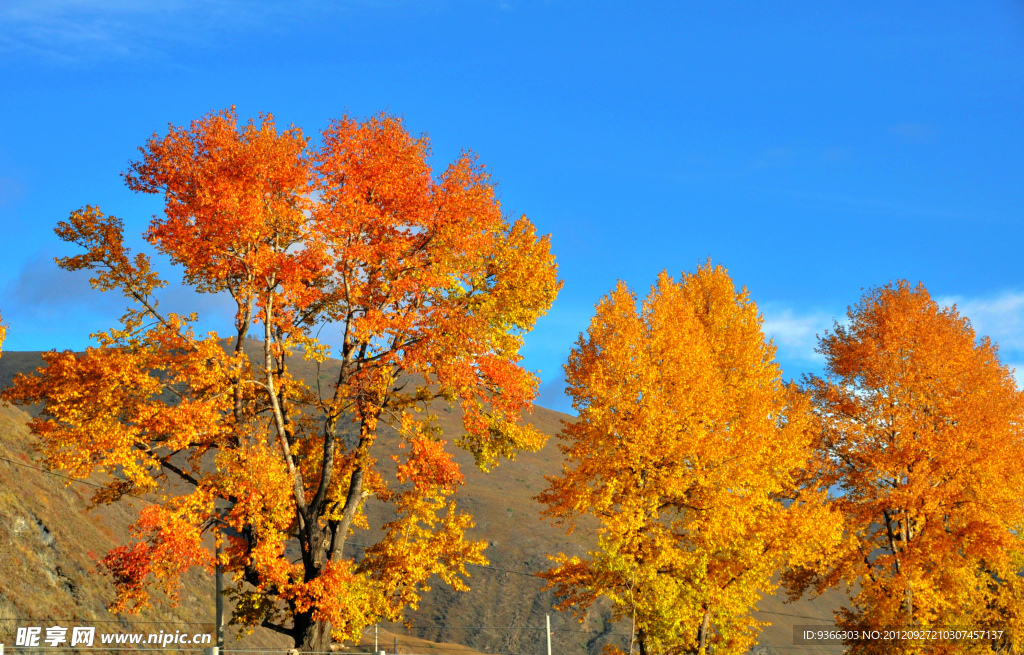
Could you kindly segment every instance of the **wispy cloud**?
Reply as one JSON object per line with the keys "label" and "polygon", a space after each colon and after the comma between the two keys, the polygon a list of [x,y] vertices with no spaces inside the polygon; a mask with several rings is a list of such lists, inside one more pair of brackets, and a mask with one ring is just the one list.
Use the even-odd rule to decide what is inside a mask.
{"label": "wispy cloud", "polygon": [[0,177],[0,208],[12,204],[19,200],[24,194],[24,186],[19,182],[11,178]]}
{"label": "wispy cloud", "polygon": [[[198,46],[218,42],[228,36],[282,30],[301,22],[319,24],[348,17],[353,10],[437,10],[437,3],[430,0],[3,0],[0,4],[0,53],[16,54],[43,59],[55,64],[76,65],[123,58],[157,58],[166,56],[182,45]],[[514,6],[502,0],[488,0],[499,10],[509,10]]]}
{"label": "wispy cloud", "polygon": [[[114,327],[130,302],[117,292],[100,292],[91,287],[89,280],[92,273],[86,270],[71,272],[60,269],[50,253],[37,253],[25,261],[17,276],[0,290],[0,306],[4,311],[4,321],[10,325],[7,347],[11,350],[31,350],[57,348],[82,348],[87,344],[89,333]],[[182,314],[197,313],[199,318],[196,329],[200,334],[212,329],[224,330],[232,324],[234,313],[230,298],[223,294],[198,294],[193,289],[174,283],[179,271],[172,271],[164,277],[171,283],[157,294],[162,311]]]}
{"label": "wispy cloud", "polygon": [[261,27],[273,27],[305,13],[308,8],[327,9],[332,3],[313,3],[308,1],[286,2],[279,0],[240,2],[233,0],[59,0],[9,0],[0,6],[0,52],[13,52],[67,64],[130,57],[154,56],[160,54],[165,46],[172,44],[205,42],[217,35]]}
{"label": "wispy cloud", "polygon": [[92,289],[89,282],[90,273],[86,271],[67,272],[59,268],[50,254],[38,253],[25,261],[18,275],[10,285],[5,294],[9,303],[33,314],[44,316],[54,312],[61,313],[79,310],[83,308],[100,309],[97,305],[97,299],[106,299],[111,294],[100,294]]}
{"label": "wispy cloud", "polygon": [[751,161],[751,165],[756,168],[781,168],[799,165],[832,164],[846,161],[849,155],[848,149],[840,147],[820,147],[816,148],[800,147],[776,146],[761,150],[754,155]]}
{"label": "wispy cloud", "polygon": [[926,123],[905,122],[899,124],[893,125],[888,128],[889,133],[898,137],[903,140],[914,143],[927,143],[935,140],[937,133],[936,129],[930,124]]}
{"label": "wispy cloud", "polygon": [[148,49],[147,43],[162,30],[158,28],[182,10],[180,4],[173,1],[160,3],[128,0],[81,0],[77,1],[45,0],[13,0],[0,9],[0,49],[32,55],[57,62],[70,63],[83,59],[101,59],[138,54]]}
{"label": "wispy cloud", "polygon": [[571,400],[565,393],[566,385],[564,374],[560,373],[557,376],[541,384],[538,389],[538,395],[534,402],[535,405],[574,415],[576,414],[572,407]]}

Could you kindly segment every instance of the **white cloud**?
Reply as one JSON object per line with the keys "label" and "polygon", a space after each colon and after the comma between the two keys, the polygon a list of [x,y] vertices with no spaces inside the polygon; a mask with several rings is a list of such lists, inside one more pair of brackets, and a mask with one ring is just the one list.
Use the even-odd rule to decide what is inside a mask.
{"label": "white cloud", "polygon": [[[989,336],[999,347],[1001,361],[1014,370],[1019,384],[1024,387],[1024,291],[1009,290],[998,294],[979,297],[949,296],[934,299],[941,306],[956,305],[958,312],[969,319],[979,337]],[[796,309],[779,303],[767,303],[760,306],[765,318],[764,329],[766,336],[773,338],[778,350],[778,358],[783,361],[819,364],[823,362],[822,356],[814,352],[818,336],[832,329],[834,320],[839,319],[841,324],[845,322],[845,314],[832,314],[822,311]]]}
{"label": "white cloud", "polygon": [[1024,292],[1009,290],[992,296],[973,298],[958,296],[936,298],[936,302],[944,306],[955,304],[959,313],[969,319],[979,337],[987,336],[999,346],[1001,361],[1014,369],[1019,386],[1024,386]]}
{"label": "white cloud", "polygon": [[1016,291],[1006,291],[997,295],[980,298],[948,297],[936,299],[941,305],[950,305],[955,303],[960,315],[968,317],[979,336],[987,336],[1000,345],[1001,350],[1024,355],[1024,292]]}
{"label": "white cloud", "polygon": [[822,356],[815,352],[819,335],[833,327],[834,314],[821,311],[812,311],[802,312],[776,304],[768,303],[760,307],[765,319],[763,326],[766,336],[773,339],[778,349],[778,358],[785,360],[817,363],[823,361]]}

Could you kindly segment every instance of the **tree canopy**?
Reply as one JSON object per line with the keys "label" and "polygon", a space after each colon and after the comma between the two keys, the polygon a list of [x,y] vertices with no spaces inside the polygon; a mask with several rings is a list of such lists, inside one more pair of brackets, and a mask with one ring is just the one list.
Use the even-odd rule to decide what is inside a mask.
{"label": "tree canopy", "polygon": [[[839,617],[841,627],[858,630],[903,627],[953,627],[1004,630],[1002,642],[1021,652],[1024,548],[1021,538],[1024,514],[1020,491],[1024,486],[1024,395],[1018,390],[1008,367],[1000,363],[996,346],[987,338],[978,339],[969,321],[953,307],[941,308],[923,287],[900,282],[869,290],[848,312],[847,325],[838,324],[819,341],[826,362],[825,377],[808,376],[807,385],[814,398],[819,431],[817,447],[817,484],[838,490],[831,504],[845,516],[846,546],[816,567],[798,567],[788,573],[787,583],[795,593],[841,585],[853,592],[853,603]],[[867,641],[850,644],[854,653],[991,652],[991,642],[907,643]]]}
{"label": "tree canopy", "polygon": [[[522,336],[551,305],[560,286],[547,237],[538,237],[529,219],[506,220],[487,170],[467,151],[437,175],[428,162],[429,140],[410,135],[398,118],[383,114],[362,121],[344,115],[325,130],[316,144],[295,127],[280,131],[269,114],[240,125],[233,107],[151,137],[123,177],[129,188],[164,198],[164,214],[153,219],[143,237],[182,269],[185,284],[200,292],[230,297],[235,317],[220,331],[196,334],[197,314],[164,313],[158,298],[164,284],[146,255],[128,252],[121,220],[90,206],[74,212],[56,230],[59,237],[82,248],[81,254],[58,260],[66,270],[90,269],[95,289],[123,292],[132,302],[119,326],[95,335],[96,345],[81,353],[49,351],[35,376],[21,376],[3,397],[23,404],[43,403],[43,413],[30,423],[49,465],[80,479],[100,471],[111,475],[95,502],[112,503],[127,493],[158,492],[164,476],[188,484],[191,490],[143,509],[134,528],[135,543],[112,550],[103,561],[119,593],[112,609],[133,610],[146,605],[154,585],[172,594],[183,571],[215,563],[202,538],[210,530],[227,544],[220,564],[234,577],[235,621],[287,633],[305,650],[326,651],[331,637],[352,637],[370,622],[395,618],[416,601],[434,573],[456,589],[465,589],[466,563],[484,563],[484,543],[465,538],[473,520],[452,501],[462,476],[434,425],[417,410],[438,397],[462,406],[465,434],[455,440],[485,470],[520,450],[540,448],[544,437],[522,420],[536,392],[537,377],[520,366]],[[396,517],[358,563],[342,547],[354,530],[368,528],[364,508],[370,497],[392,505]],[[316,389],[292,373],[296,357],[322,364],[335,354],[334,379],[317,378]],[[401,433],[403,450],[379,453],[377,434],[385,425]],[[376,460],[383,454],[397,460],[396,475],[385,478]],[[252,336],[262,342],[255,357],[244,346]],[[297,544],[298,561],[285,556],[288,544]]]}
{"label": "tree canopy", "polygon": [[745,290],[737,290],[725,269],[709,262],[676,281],[663,272],[640,308],[635,295],[622,283],[599,303],[586,335],[581,336],[566,365],[566,381],[580,418],[564,430],[564,474],[550,479],[550,487],[540,496],[549,516],[572,528],[581,516],[590,515],[600,521],[598,548],[586,558],[558,556],[558,565],[545,575],[563,599],[562,607],[584,612],[601,596],[612,600],[617,617],[634,625],[633,643],[641,653],[746,653],[755,642],[760,624],[749,615],[760,596],[776,588],[772,576],[783,563],[799,558],[804,542],[834,539],[836,522],[815,498],[799,496],[800,472],[811,455],[810,402],[798,389],[782,382],[773,344],[764,339],[761,316]]}

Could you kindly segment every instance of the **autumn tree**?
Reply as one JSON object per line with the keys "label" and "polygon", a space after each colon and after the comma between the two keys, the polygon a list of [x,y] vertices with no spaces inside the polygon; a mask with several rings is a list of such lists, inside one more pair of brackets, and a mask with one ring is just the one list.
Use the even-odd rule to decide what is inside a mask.
{"label": "autumn tree", "polygon": [[[102,560],[118,591],[113,610],[136,610],[146,605],[154,587],[173,594],[184,570],[214,565],[202,537],[209,531],[226,546],[220,563],[233,578],[234,622],[284,632],[306,651],[327,651],[331,638],[355,638],[368,623],[396,619],[419,599],[433,574],[457,589],[465,589],[466,563],[484,563],[483,543],[465,538],[472,518],[456,508],[451,495],[464,478],[436,428],[420,409],[436,398],[462,406],[465,433],[455,440],[483,469],[543,444],[542,435],[520,418],[535,396],[537,378],[520,365],[522,337],[551,305],[560,285],[548,243],[526,218],[506,221],[487,171],[467,152],[436,176],[428,162],[429,140],[408,134],[400,119],[383,114],[362,121],[346,116],[332,122],[315,144],[296,127],[279,131],[269,114],[240,125],[232,108],[151,137],[123,177],[131,190],[164,197],[164,216],[154,217],[143,237],[182,270],[184,283],[196,291],[231,298],[234,318],[222,331],[196,334],[196,314],[165,313],[158,301],[163,282],[145,254],[132,254],[124,244],[123,221],[87,206],[57,226],[57,234],[83,251],[58,262],[66,270],[91,270],[95,289],[123,292],[133,303],[117,328],[94,335],[97,344],[83,352],[49,352],[36,375],[20,378],[5,398],[21,403],[43,403],[43,413],[31,423],[49,465],[78,479],[101,471],[111,476],[95,502],[112,503],[127,493],[158,492],[165,477],[190,489],[143,510],[133,529],[135,543],[114,549]],[[365,506],[370,499],[392,505],[394,516],[358,564],[345,544],[355,530],[368,530]],[[381,453],[377,435],[384,429],[401,433],[402,449]],[[293,370],[301,359],[318,364],[316,380],[302,380]],[[397,474],[385,475],[377,463],[382,456],[397,460]]]}
{"label": "autumn tree", "polygon": [[738,291],[724,268],[707,263],[677,282],[663,272],[639,309],[636,295],[622,283],[599,303],[586,335],[581,336],[566,365],[566,383],[580,417],[563,431],[564,470],[540,496],[548,515],[571,529],[588,514],[599,521],[597,548],[586,558],[557,556],[558,565],[544,574],[562,600],[561,609],[571,608],[581,617],[598,598],[611,599],[617,619],[627,620],[633,629],[630,653],[747,653],[762,625],[750,615],[758,599],[775,588],[772,575],[811,538],[829,541],[833,522],[821,509],[819,499],[798,496],[799,472],[810,456],[809,401],[795,388],[782,382],[773,344],[762,334],[762,319],[745,289]]}
{"label": "autumn tree", "polygon": [[[848,544],[827,566],[796,568],[788,574],[788,584],[795,593],[841,585],[852,592],[852,603],[837,616],[842,627],[857,630],[903,627],[955,627],[1006,630],[1003,641],[1020,653],[1024,588],[1019,573],[1024,565],[1024,505],[1020,496],[1024,483],[1024,398],[989,338],[978,338],[969,321],[953,307],[941,308],[921,285],[914,288],[902,281],[868,291],[848,312],[848,324],[838,324],[820,340],[819,351],[825,356],[825,376],[806,378],[820,426],[817,484],[837,490],[832,503],[844,515]],[[991,652],[991,642],[907,643],[867,641],[851,644],[853,653]]]}

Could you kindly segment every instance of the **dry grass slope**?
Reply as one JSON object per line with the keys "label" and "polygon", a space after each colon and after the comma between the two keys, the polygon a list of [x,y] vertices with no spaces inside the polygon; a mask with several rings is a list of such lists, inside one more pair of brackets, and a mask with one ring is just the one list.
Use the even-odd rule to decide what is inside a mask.
{"label": "dry grass slope", "polygon": [[[540,654],[544,652],[544,615],[552,614],[554,650],[561,655],[596,655],[606,643],[627,644],[629,625],[612,622],[608,607],[595,608],[579,621],[554,611],[555,598],[533,574],[548,567],[546,555],[558,552],[584,554],[595,535],[586,525],[569,536],[539,518],[540,506],[532,499],[545,485],[544,476],[559,473],[562,459],[553,437],[540,452],[523,454],[484,475],[473,466],[471,456],[460,452],[456,457],[467,477],[457,496],[461,506],[475,516],[476,526],[470,536],[488,541],[489,567],[472,567],[469,593],[456,593],[442,585],[435,586],[408,618],[413,627],[380,626],[378,646],[390,652],[397,636],[401,653],[468,655],[475,652]],[[17,620],[43,622],[59,618],[92,622],[109,621],[123,629],[145,630],[146,622],[205,622],[204,630],[211,629],[213,618],[213,586],[210,574],[194,570],[185,581],[178,608],[161,603],[139,617],[110,616],[104,607],[112,595],[108,581],[94,572],[95,561],[113,547],[128,541],[127,531],[142,500],[130,500],[117,506],[88,510],[91,488],[28,467],[39,466],[25,422],[28,416],[18,408],[0,407],[0,547],[0,642],[12,643],[10,633]],[[837,653],[840,649],[792,648],[792,625],[831,622],[831,614],[842,598],[838,594],[785,605],[778,596],[761,601],[759,618],[774,623],[765,629],[758,651],[765,653]],[[39,353],[6,352],[0,360],[0,386],[6,386],[17,371],[31,371],[42,362]],[[570,416],[538,407],[528,419],[546,434],[556,435]],[[461,418],[458,409],[439,403],[430,408],[450,440],[461,433]],[[259,629],[236,647],[277,649],[288,646],[281,636]],[[296,362],[296,373],[310,382],[331,379],[331,362],[319,370],[307,362]],[[389,519],[388,508],[371,502],[368,511],[373,527]],[[396,449],[398,436],[385,427],[379,437],[383,451]],[[356,534],[351,543],[368,545],[377,539],[372,532]],[[360,644],[372,647],[372,628]]]}

